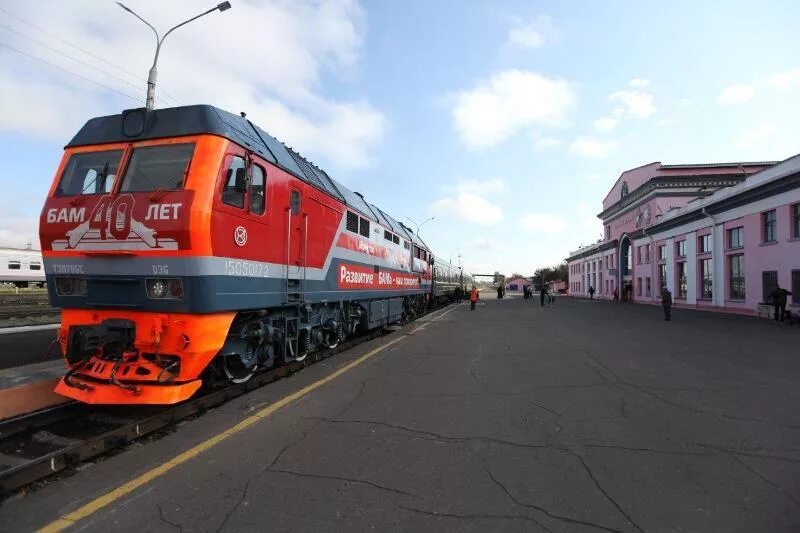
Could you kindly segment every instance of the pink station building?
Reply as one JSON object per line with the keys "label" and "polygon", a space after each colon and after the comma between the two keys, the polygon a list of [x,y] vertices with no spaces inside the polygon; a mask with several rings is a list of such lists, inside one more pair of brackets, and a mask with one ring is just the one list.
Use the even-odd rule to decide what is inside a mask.
{"label": "pink station building", "polygon": [[776,283],[793,292],[786,307],[794,314],[800,313],[800,159],[800,154],[781,162],[664,165],[656,162],[623,172],[603,201],[603,210],[598,216],[604,223],[604,239],[571,253],[568,259],[570,294],[587,297],[590,286],[595,289],[595,298],[612,299],[616,288],[621,300],[630,298],[633,302],[660,304],[661,287],[666,286],[672,293],[675,306],[750,314],[756,314]]}

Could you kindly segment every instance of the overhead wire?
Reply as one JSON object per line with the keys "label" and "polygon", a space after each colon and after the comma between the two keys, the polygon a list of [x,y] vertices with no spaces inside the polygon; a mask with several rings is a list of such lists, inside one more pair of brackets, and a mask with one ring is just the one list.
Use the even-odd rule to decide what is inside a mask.
{"label": "overhead wire", "polygon": [[[147,82],[144,78],[82,47],[71,42],[48,30],[13,13],[0,6],[0,12],[33,28],[85,54],[142,82]],[[9,31],[58,53],[68,58],[138,89],[140,87],[135,85],[129,81],[108,72],[100,69],[82,60],[77,59],[30,36],[22,33],[5,25],[0,24],[0,26]],[[160,94],[178,105],[182,105],[179,100],[165,91],[161,90]]]}
{"label": "overhead wire", "polygon": [[38,61],[51,67],[62,71],[91,83],[100,87],[131,99],[138,102],[142,102],[140,97],[136,97],[109,86],[101,83],[93,79],[76,73],[68,69],[55,64],[36,56],[0,41],[0,47],[3,47],[34,60]]}

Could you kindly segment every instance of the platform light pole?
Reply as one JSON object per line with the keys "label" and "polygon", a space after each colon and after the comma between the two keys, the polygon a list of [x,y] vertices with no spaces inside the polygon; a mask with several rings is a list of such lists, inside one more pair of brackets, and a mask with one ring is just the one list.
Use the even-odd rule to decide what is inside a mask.
{"label": "platform light pole", "polygon": [[419,235],[419,228],[425,224],[426,223],[435,219],[435,216],[432,216],[418,224],[414,220],[407,216],[406,217],[411,223],[415,225],[416,229],[415,233],[418,237]]}
{"label": "platform light pole", "polygon": [[156,82],[157,78],[157,63],[161,47],[163,42],[169,34],[178,28],[206,15],[216,11],[224,12],[232,7],[229,1],[225,1],[210,9],[204,12],[184,21],[168,30],[161,38],[157,30],[147,21],[121,2],[115,2],[123,9],[137,18],[149,27],[155,33],[157,44],[155,54],[152,66],[149,72],[147,84],[146,108],[148,111],[154,108]]}

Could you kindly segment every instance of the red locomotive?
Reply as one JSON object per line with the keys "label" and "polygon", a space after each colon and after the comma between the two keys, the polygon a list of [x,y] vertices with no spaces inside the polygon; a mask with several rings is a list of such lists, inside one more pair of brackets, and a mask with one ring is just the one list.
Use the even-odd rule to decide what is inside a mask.
{"label": "red locomotive", "polygon": [[244,115],[238,116],[210,106],[191,106],[147,111],[140,108],[90,120],[68,144],[40,217],[40,237],[51,304],[63,309],[59,340],[69,369],[55,392],[91,404],[172,404],[191,397],[206,380],[246,381],[257,370],[304,359],[312,351],[334,346],[348,336],[399,321],[419,313],[430,300],[446,297],[465,281],[458,270],[447,263],[436,262],[437,280],[432,276],[434,259],[428,247],[412,231],[250,122]]}

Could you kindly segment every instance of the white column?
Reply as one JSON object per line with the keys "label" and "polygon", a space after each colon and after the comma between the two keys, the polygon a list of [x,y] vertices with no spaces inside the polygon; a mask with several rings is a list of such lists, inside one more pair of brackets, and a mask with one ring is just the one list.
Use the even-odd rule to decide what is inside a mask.
{"label": "white column", "polygon": [[696,232],[692,232],[686,235],[685,249],[686,257],[685,270],[687,278],[687,304],[696,304],[697,300],[698,285],[697,278],[697,239]]}

